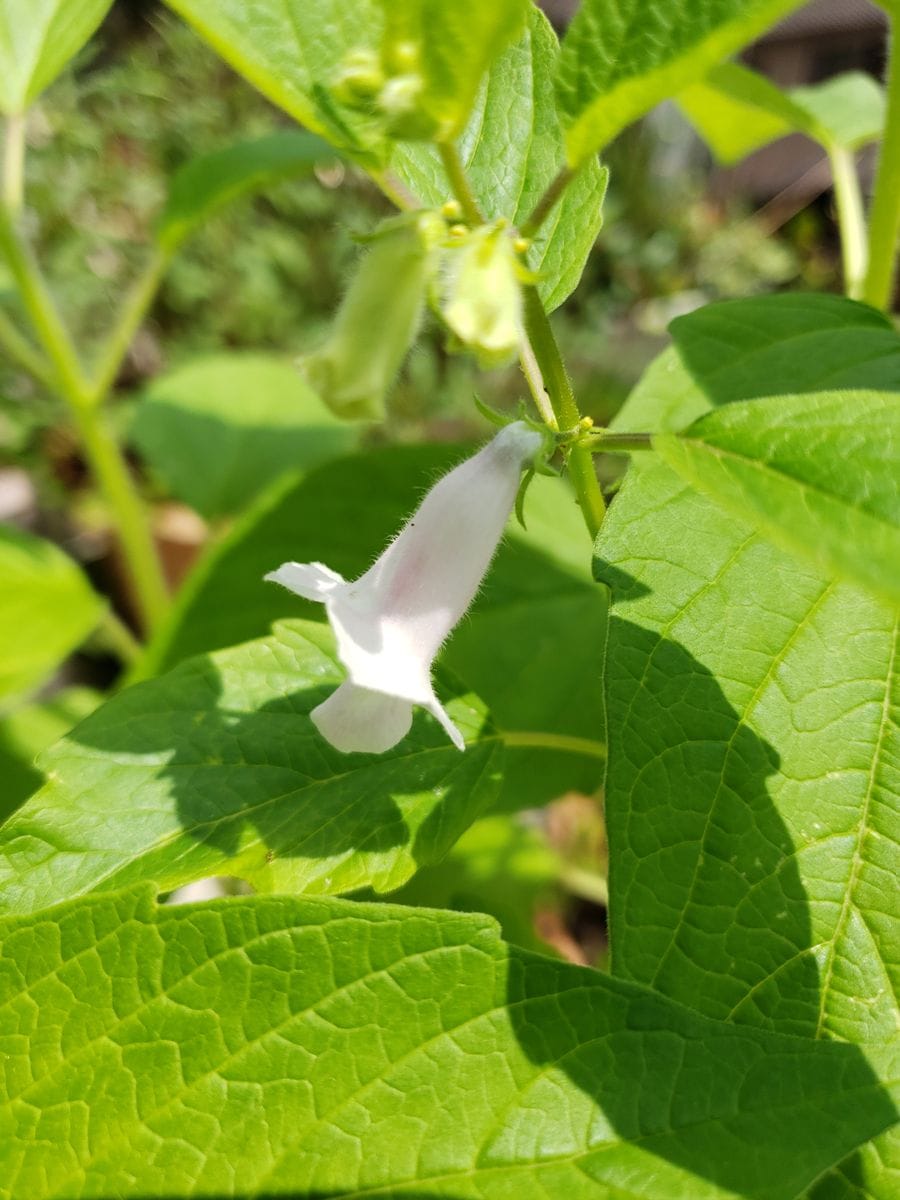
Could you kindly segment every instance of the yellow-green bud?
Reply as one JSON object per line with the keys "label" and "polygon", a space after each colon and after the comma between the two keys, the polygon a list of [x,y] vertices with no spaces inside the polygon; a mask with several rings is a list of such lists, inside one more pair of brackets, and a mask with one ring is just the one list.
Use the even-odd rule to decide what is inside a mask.
{"label": "yellow-green bud", "polygon": [[362,104],[370,106],[385,85],[385,78],[379,56],[376,52],[366,49],[359,49],[351,52],[344,58],[335,77],[333,89],[336,99],[350,106]]}
{"label": "yellow-green bud", "polygon": [[475,354],[484,367],[502,365],[518,353],[522,338],[523,310],[517,260],[511,239],[503,228],[504,222],[472,230],[448,245],[443,256],[440,311],[445,322],[460,341]]}
{"label": "yellow-green bud", "polygon": [[436,212],[424,212],[412,217],[391,218],[380,227],[359,266],[337,314],[329,338],[319,350],[301,360],[301,370],[326,405],[337,415],[349,419],[379,419],[384,417],[384,399],[419,328],[427,285],[436,265],[438,247],[446,232],[444,223]]}

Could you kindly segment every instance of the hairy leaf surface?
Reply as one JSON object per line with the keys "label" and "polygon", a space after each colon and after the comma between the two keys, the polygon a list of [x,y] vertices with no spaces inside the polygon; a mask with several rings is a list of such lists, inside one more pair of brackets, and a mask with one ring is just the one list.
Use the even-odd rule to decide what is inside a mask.
{"label": "hairy leaf surface", "polygon": [[688,6],[677,0],[583,0],[564,39],[557,81],[558,106],[565,127],[568,159],[575,166],[607,144],[621,129],[704,74],[710,68],[740,48],[797,5],[798,0],[692,0]]}
{"label": "hairy leaf surface", "polygon": [[85,898],[0,928],[0,1044],[4,1045],[0,1148],[0,1194],[37,1200],[64,1195],[174,1198],[187,1195],[360,1196],[378,1192],[472,1200],[566,1195],[581,1200],[663,1195],[698,1200],[788,1200],[837,1159],[890,1122],[894,1107],[858,1047],[817,1043],[709,1021],[643,988],[506,946],[489,918],[342,901],[260,897],[158,909],[145,891]]}
{"label": "hairy leaf surface", "polygon": [[496,794],[500,749],[477,699],[456,693],[447,707],[471,746],[461,755],[434,721],[419,714],[409,735],[393,750],[383,755],[342,755],[317,733],[307,714],[343,679],[328,629],[300,621],[280,628],[273,637],[189,661],[168,675],[119,693],[39,759],[48,781],[0,830],[0,902],[4,910],[29,911],[64,897],[150,878],[166,891],[210,875],[238,875],[260,889],[332,894],[369,886],[380,892],[398,888],[421,863],[439,859]]}
{"label": "hairy leaf surface", "polygon": [[730,405],[700,418],[682,434],[659,434],[654,439],[654,448],[684,479],[789,550],[806,557],[825,570],[861,583],[900,605],[900,396],[893,392],[831,391],[804,396],[780,396]]}

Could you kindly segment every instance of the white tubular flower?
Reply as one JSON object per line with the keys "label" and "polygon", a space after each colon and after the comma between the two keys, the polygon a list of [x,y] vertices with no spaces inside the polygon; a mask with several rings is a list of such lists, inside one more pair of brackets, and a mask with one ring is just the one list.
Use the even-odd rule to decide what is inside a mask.
{"label": "white tubular flower", "polygon": [[516,497],[523,467],[542,446],[542,436],[519,421],[505,427],[482,450],[453,469],[430,490],[419,508],[370,569],[353,583],[320,563],[286,563],[264,577],[307,599],[323,603],[336,637],[339,658],[348,671],[348,679],[310,715],[318,730],[338,751],[379,753],[389,750],[410,731],[413,704],[431,711],[460,751],[464,749],[463,737],[435,695],[431,677],[432,663],[442,644],[468,609],[492,560]]}

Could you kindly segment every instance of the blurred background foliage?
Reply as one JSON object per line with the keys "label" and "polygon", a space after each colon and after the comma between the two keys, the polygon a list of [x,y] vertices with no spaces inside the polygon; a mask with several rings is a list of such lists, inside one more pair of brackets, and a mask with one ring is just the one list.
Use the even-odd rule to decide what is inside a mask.
{"label": "blurred background foliage", "polygon": [[[186,25],[152,2],[119,0],[95,38],[28,115],[27,185],[32,238],[79,343],[90,353],[147,251],[148,235],[173,172],[194,156],[289,125],[289,120],[226,66]],[[603,230],[582,282],[555,321],[584,409],[601,420],[611,417],[662,340],[669,319],[707,301],[792,286],[838,287],[838,264],[827,200],[794,216],[778,231],[764,217],[755,219],[749,198],[712,199],[705,190],[710,165],[691,131],[673,109],[664,109],[619,137],[606,158],[612,170]],[[321,339],[358,252],[353,239],[389,211],[386,201],[362,174],[337,164],[313,177],[282,184],[230,205],[202,228],[177,257],[118,380],[122,394],[203,351],[250,348],[299,355]],[[468,359],[448,357],[434,328],[420,340],[392,397],[392,436],[416,437],[426,422],[449,418],[455,434],[471,422],[471,393],[501,405],[521,392],[516,370],[481,375]],[[0,369],[0,455],[33,461],[46,454],[48,413],[29,382],[6,367]],[[50,437],[55,459],[65,458],[65,436]]]}

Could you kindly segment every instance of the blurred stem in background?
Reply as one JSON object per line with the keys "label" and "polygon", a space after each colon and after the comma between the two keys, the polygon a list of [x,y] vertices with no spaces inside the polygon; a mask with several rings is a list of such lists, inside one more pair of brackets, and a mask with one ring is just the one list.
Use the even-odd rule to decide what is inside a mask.
{"label": "blurred stem in background", "polygon": [[867,263],[868,251],[866,221],[861,189],[853,151],[843,146],[832,146],[829,151],[840,236],[845,293],[849,298],[857,300],[862,299]]}
{"label": "blurred stem in background", "polygon": [[0,248],[17,286],[18,293],[44,355],[35,350],[4,315],[0,321],[0,345],[40,383],[54,391],[66,404],[78,433],[89,467],[105,500],[118,536],[144,629],[149,632],[161,621],[169,606],[169,596],[146,509],[117,440],[108,427],[102,408],[133,336],[154,295],[167,261],[156,254],[123,308],[121,317],[101,354],[96,380],[89,380],[32,252],[18,231],[17,214],[21,207],[24,158],[24,117],[16,116],[8,122],[4,160],[3,203],[0,207]]}
{"label": "blurred stem in background", "polygon": [[869,222],[868,264],[862,298],[870,304],[883,310],[889,310],[892,298],[895,260],[900,223],[900,52],[896,28],[892,28],[887,81],[887,110]]}

